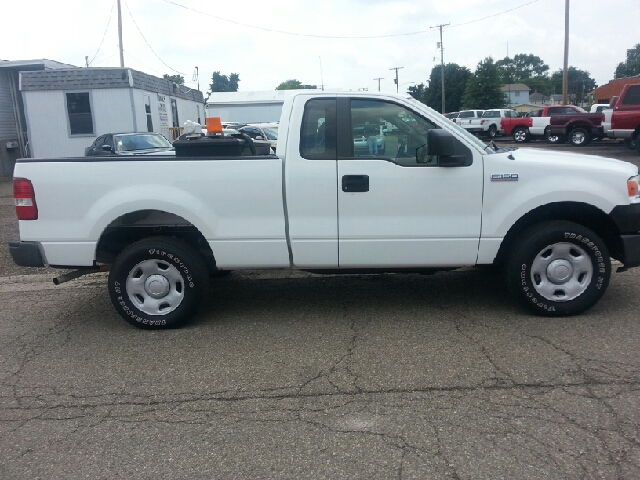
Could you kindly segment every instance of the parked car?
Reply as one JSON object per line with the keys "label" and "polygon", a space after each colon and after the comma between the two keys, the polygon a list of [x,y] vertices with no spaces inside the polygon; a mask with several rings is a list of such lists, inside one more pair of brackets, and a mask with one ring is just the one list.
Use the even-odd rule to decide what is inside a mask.
{"label": "parked car", "polygon": [[611,106],[612,110],[605,110],[605,121],[610,120],[610,129],[604,133],[611,138],[623,139],[626,145],[630,148],[635,148],[640,155],[640,85],[634,84],[625,85],[618,99],[612,100]]}
{"label": "parked car", "polygon": [[278,136],[278,123],[257,123],[253,124],[248,124],[239,128],[235,128],[241,133],[245,133],[254,139],[261,137],[261,139],[269,141],[274,152],[276,151]]}
{"label": "parked car", "polygon": [[483,112],[482,118],[474,118],[467,124],[461,126],[471,133],[483,135],[493,138],[499,134],[503,134],[504,132],[501,125],[501,120],[505,118],[517,118],[518,114],[514,109],[490,109]]}
{"label": "parked car", "polygon": [[468,125],[470,124],[472,120],[477,118],[481,118],[485,110],[465,110],[459,112],[458,116],[455,120],[455,124],[456,123],[461,126]]}
{"label": "parked car", "polygon": [[444,116],[449,119],[456,123],[456,119],[458,118],[460,112],[449,112],[451,113],[446,113]]}
{"label": "parked car", "polygon": [[162,155],[176,155],[171,143],[161,133],[110,133],[99,136],[91,146],[85,149],[85,156],[108,156],[147,155],[151,154]]}
{"label": "parked car", "polygon": [[[564,143],[567,137],[576,145],[587,145],[591,139],[591,134],[596,136],[603,135],[601,130],[602,114],[592,114],[585,112],[582,108],[571,105],[555,105],[553,106],[546,106],[538,110],[532,110],[523,118],[506,118],[501,121],[501,127],[505,135],[512,135],[515,143],[525,143],[537,138],[544,138],[550,143]],[[579,130],[573,134],[573,130],[579,128]]]}

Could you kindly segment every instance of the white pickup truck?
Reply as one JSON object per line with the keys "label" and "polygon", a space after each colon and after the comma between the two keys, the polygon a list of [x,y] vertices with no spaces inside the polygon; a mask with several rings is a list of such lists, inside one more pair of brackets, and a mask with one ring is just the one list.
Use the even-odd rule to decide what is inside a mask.
{"label": "white pickup truck", "polygon": [[474,118],[462,125],[464,129],[471,133],[483,135],[493,138],[500,134],[504,133],[502,129],[501,122],[502,118],[518,118],[518,113],[512,109],[488,109],[490,110],[485,110],[480,118]]}
{"label": "white pickup truck", "polygon": [[[638,168],[629,163],[604,158],[532,149],[507,150],[490,147],[434,111],[409,97],[388,94],[315,92],[295,94],[285,101],[279,126],[278,154],[228,157],[177,156],[22,159],[17,162],[13,180],[21,240],[9,244],[14,261],[21,266],[49,266],[78,269],[55,279],[53,283],[100,270],[110,270],[108,284],[111,300],[119,314],[134,326],[150,329],[176,327],[188,321],[207,292],[209,277],[228,270],[289,268],[331,273],[412,272],[428,273],[471,265],[494,265],[504,270],[511,293],[534,312],[546,316],[574,315],[592,307],[605,292],[611,275],[611,256],[628,268],[640,265],[640,198],[638,194]],[[357,151],[354,147],[353,127],[366,124],[395,126],[386,130],[384,152]]]}

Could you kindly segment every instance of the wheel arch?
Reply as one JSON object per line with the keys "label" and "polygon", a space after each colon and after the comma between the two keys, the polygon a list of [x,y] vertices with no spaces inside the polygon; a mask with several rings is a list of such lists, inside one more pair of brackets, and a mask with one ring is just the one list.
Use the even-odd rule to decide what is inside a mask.
{"label": "wheel arch", "polygon": [[577,128],[583,128],[587,130],[587,132],[590,132],[592,128],[592,124],[591,126],[590,124],[580,121],[568,124],[566,130],[567,134]]}
{"label": "wheel arch", "polygon": [[183,240],[202,255],[210,269],[215,269],[215,258],[210,246],[202,232],[191,222],[179,215],[161,210],[153,209],[141,209],[118,216],[103,229],[96,246],[96,261],[100,263],[111,264],[120,253],[130,245],[143,239],[151,237],[164,236]]}
{"label": "wheel arch", "polygon": [[588,228],[598,235],[605,243],[612,258],[620,258],[623,251],[619,236],[620,232],[610,216],[595,206],[578,202],[557,202],[538,207],[528,212],[517,220],[510,228],[502,241],[493,263],[504,264],[507,259],[512,247],[524,231],[534,225],[542,222],[554,220],[572,222]]}

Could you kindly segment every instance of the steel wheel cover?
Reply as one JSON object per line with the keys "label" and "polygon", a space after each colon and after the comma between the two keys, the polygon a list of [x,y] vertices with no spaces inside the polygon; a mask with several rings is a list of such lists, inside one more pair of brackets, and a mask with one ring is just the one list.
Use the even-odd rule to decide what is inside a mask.
{"label": "steel wheel cover", "polygon": [[144,313],[150,315],[166,315],[174,311],[180,305],[184,298],[184,280],[178,269],[165,260],[149,259],[139,263],[131,269],[126,281],[126,291],[131,302]]}
{"label": "steel wheel cover", "polygon": [[537,292],[546,299],[557,302],[571,301],[584,293],[590,284],[593,276],[593,264],[590,257],[583,248],[572,243],[561,242],[547,246],[537,254],[532,263],[530,275],[533,285]]}

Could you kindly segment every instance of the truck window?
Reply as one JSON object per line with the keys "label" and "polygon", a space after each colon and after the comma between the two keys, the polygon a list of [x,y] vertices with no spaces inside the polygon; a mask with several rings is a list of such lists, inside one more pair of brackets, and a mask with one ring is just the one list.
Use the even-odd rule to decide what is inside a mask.
{"label": "truck window", "polygon": [[337,160],[337,134],[336,103],[336,99],[312,99],[306,103],[301,128],[301,136],[300,153],[303,158],[308,159],[322,159]]}
{"label": "truck window", "polygon": [[[416,157],[416,149],[427,144],[427,134],[429,130],[438,127],[409,109],[391,102],[376,100],[365,100],[351,99],[351,123],[353,138],[353,157],[379,157],[389,159],[402,166],[437,166],[437,158],[427,158],[419,164]],[[389,124],[396,128],[388,129]]]}
{"label": "truck window", "polygon": [[622,101],[622,105],[640,105],[640,85],[630,85]]}

